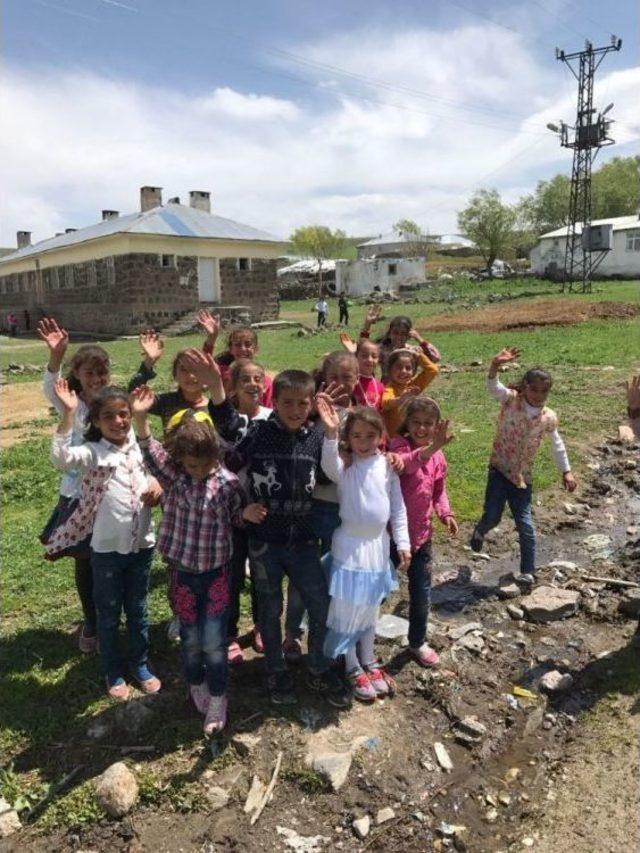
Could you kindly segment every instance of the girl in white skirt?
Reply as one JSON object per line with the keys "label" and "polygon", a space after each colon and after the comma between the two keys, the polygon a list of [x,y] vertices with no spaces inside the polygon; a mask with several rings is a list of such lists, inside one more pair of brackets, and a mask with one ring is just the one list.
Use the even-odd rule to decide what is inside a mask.
{"label": "girl in white skirt", "polygon": [[325,429],[322,457],[322,467],[326,475],[337,484],[341,524],[334,532],[330,556],[330,603],[324,652],[329,659],[345,654],[347,675],[353,687],[355,697],[363,701],[373,701],[376,697],[389,695],[393,682],[379,665],[374,651],[375,629],[380,603],[398,586],[389,554],[390,542],[386,527],[389,523],[398,549],[400,569],[406,569],[410,561],[410,546],[406,513],[399,480],[380,449],[384,436],[384,427],[379,413],[372,408],[356,407],[350,411],[344,423],[339,445],[340,419],[328,398],[320,393],[317,397],[318,411]]}

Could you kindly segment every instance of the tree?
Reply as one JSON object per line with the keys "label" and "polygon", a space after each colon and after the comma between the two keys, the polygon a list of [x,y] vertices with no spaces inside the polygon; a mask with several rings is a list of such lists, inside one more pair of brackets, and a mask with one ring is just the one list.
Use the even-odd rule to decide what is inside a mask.
{"label": "tree", "polygon": [[304,257],[313,258],[318,261],[318,277],[319,295],[322,295],[322,260],[339,257],[343,254],[346,241],[346,233],[337,228],[333,233],[327,226],[313,225],[300,227],[293,232],[290,238],[294,252]]}
{"label": "tree", "polygon": [[407,257],[426,257],[430,243],[428,235],[424,234],[421,229],[415,221],[408,219],[401,219],[393,225],[393,231],[400,237],[406,238],[404,246],[403,255]]}
{"label": "tree", "polygon": [[[640,196],[640,155],[628,157],[617,157],[602,165],[592,176],[592,218],[597,219],[628,215],[637,212]],[[568,220],[571,181],[567,175],[559,174],[547,181],[539,181],[533,193],[520,199],[519,211],[523,222],[537,234],[545,233],[567,224]]]}
{"label": "tree", "polygon": [[458,214],[458,226],[462,234],[475,243],[487,265],[490,277],[493,262],[513,245],[517,215],[516,209],[503,203],[498,191],[482,189],[476,192],[465,209]]}

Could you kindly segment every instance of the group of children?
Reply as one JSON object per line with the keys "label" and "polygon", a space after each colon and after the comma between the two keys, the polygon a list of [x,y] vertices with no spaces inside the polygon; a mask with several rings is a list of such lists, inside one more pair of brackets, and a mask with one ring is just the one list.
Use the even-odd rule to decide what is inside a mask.
{"label": "group of children", "polygon": [[[394,318],[378,342],[371,338],[371,327],[381,319],[379,307],[369,308],[358,342],[341,334],[342,349],[329,353],[314,374],[295,369],[282,370],[273,380],[257,361],[257,336],[251,328],[232,329],[224,352],[216,354],[220,319],[203,310],[198,319],[207,335],[202,349],[180,350],[172,362],[176,391],[156,394],[149,386],[164,344],[153,330],[140,335],[144,360],[126,389],[111,385],[109,355],[100,346],[81,346],[72,358],[66,380],[59,374],[69,338],[53,319],[42,319],[38,331],[51,352],[44,379],[44,393],[61,415],[52,446],[52,463],[64,473],[58,504],[40,538],[50,559],[72,555],[84,619],[77,639],[82,652],[98,650],[109,696],[122,701],[129,696],[128,678],[148,694],[161,690],[161,682],[149,667],[147,593],[154,546],[167,564],[169,596],[177,628],[188,691],[209,736],[226,726],[228,664],[243,660],[238,637],[239,602],[247,561],[250,566],[254,649],[264,654],[270,699],[278,705],[297,701],[287,661],[301,657],[300,639],[304,613],[308,623],[308,686],[339,708],[349,707],[352,696],[366,702],[393,693],[394,683],[375,653],[375,627],[380,605],[397,585],[396,571],[407,573],[409,592],[409,652],[422,667],[436,666],[439,655],[426,643],[431,589],[433,514],[454,537],[459,528],[446,493],[447,464],[442,450],[453,438],[436,402],[422,393],[438,373],[439,352],[403,316]],[[548,432],[566,489],[576,488],[554,414],[545,404],[552,378],[540,368],[527,372],[517,388],[505,388],[496,377],[500,367],[520,354],[508,348],[493,358],[487,382],[489,393],[502,404],[491,459],[483,514],[470,543],[478,551],[508,502],[520,536],[522,576],[533,582],[535,536],[531,515],[531,467],[541,439]],[[128,645],[126,662],[117,643],[122,610],[127,620]],[[162,441],[152,437],[148,415],[161,417]],[[150,507],[160,503],[161,520],[156,544]],[[285,574],[289,593],[283,643],[281,623]]]}

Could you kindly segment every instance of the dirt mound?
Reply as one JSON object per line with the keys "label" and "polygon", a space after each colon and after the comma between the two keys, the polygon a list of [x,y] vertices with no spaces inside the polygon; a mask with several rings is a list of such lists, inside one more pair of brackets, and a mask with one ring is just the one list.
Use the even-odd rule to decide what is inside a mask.
{"label": "dirt mound", "polygon": [[528,328],[542,326],[571,325],[597,319],[623,319],[640,315],[640,306],[628,303],[612,302],[580,302],[571,298],[565,299],[545,299],[532,302],[512,302],[493,305],[471,312],[438,315],[417,326],[432,330],[444,331],[472,330],[493,332],[517,328]]}

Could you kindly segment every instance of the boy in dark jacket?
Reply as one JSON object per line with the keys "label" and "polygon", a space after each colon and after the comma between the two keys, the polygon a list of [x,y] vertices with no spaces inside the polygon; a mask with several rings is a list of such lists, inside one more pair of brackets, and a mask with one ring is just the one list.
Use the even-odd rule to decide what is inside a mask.
{"label": "boy in dark jacket", "polygon": [[249,428],[226,398],[219,369],[211,357],[197,350],[189,350],[188,355],[191,368],[202,384],[210,389],[209,411],[222,437],[233,443],[246,431],[234,448],[246,464],[248,489],[253,501],[263,505],[264,515],[261,523],[249,524],[249,557],[256,586],[260,624],[264,644],[270,694],[273,704],[293,704],[296,700],[292,680],[283,655],[280,620],[282,605],[282,578],[286,574],[299,592],[309,615],[309,688],[324,694],[327,700],[336,707],[349,707],[351,693],[322,651],[326,629],[329,595],[326,577],[320,564],[317,539],[314,534],[311,514],[313,489],[320,464],[323,435],[322,427],[309,422],[315,390],[312,376],[300,370],[285,370],[275,378],[273,388],[273,413],[267,420],[250,422]]}

